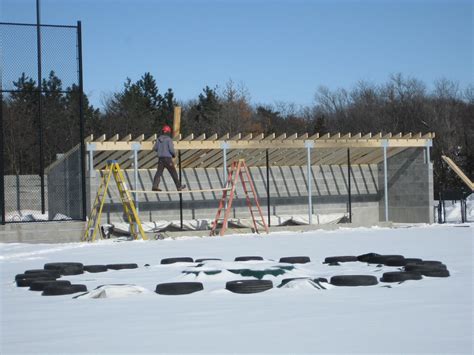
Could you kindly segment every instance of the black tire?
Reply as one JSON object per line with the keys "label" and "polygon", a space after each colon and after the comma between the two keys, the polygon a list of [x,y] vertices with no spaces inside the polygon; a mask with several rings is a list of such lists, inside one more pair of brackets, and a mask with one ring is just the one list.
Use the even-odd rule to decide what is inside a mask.
{"label": "black tire", "polygon": [[23,273],[27,275],[36,274],[45,274],[45,273],[57,278],[61,277],[61,275],[59,271],[55,270],[33,269],[35,270],[27,270]]}
{"label": "black tire", "polygon": [[423,271],[438,270],[447,270],[447,269],[446,265],[442,264],[431,264],[433,265],[427,264],[406,264],[404,268],[405,271],[415,271],[419,272],[423,274]]}
{"label": "black tire", "polygon": [[49,280],[45,281],[36,281],[32,282],[29,289],[32,291],[43,291],[45,287],[52,286],[58,286],[71,285],[70,281],[66,280]]}
{"label": "black tire", "polygon": [[47,270],[54,270],[58,271],[61,275],[75,275],[82,274],[83,272],[83,265],[82,263],[72,262],[58,262],[54,263],[48,263],[44,265],[44,269]]}
{"label": "black tire", "polygon": [[222,259],[218,258],[199,258],[201,259],[196,259],[195,262],[200,263],[207,261],[222,261]]}
{"label": "black tire", "polygon": [[421,263],[422,261],[422,259],[418,258],[405,258],[406,262],[406,264],[413,263],[413,264],[417,263]]}
{"label": "black tire", "polygon": [[260,261],[264,260],[263,257],[259,256],[241,256],[236,258],[233,260],[237,262],[246,261]]}
{"label": "black tire", "polygon": [[80,284],[73,284],[70,286],[74,289],[74,293],[81,292],[86,292],[88,291],[86,285]]}
{"label": "black tire", "polygon": [[72,266],[65,266],[60,270],[60,274],[66,276],[72,275],[76,275],[83,274],[84,273],[83,268],[84,267]]}
{"label": "black tire", "polygon": [[54,262],[52,263],[47,263],[44,265],[44,269],[47,270],[59,270],[66,266],[83,268],[83,264],[82,263],[74,262]]}
{"label": "black tire", "polygon": [[199,282],[177,282],[173,283],[167,283],[157,284],[155,292],[162,295],[178,295],[189,294],[203,290],[203,284]]}
{"label": "black tire", "polygon": [[56,278],[50,276],[48,277],[42,277],[30,278],[20,279],[16,281],[17,286],[20,287],[30,287],[33,282],[38,281],[56,281]]}
{"label": "black tire", "polygon": [[364,254],[357,256],[357,260],[361,262],[368,262],[369,259],[376,256],[377,256],[381,255],[376,253],[371,252],[371,253]]}
{"label": "black tire", "polygon": [[337,286],[370,286],[378,284],[377,277],[370,275],[339,275],[331,277],[330,284]]}
{"label": "black tire", "polygon": [[42,293],[42,296],[52,296],[65,295],[72,294],[78,292],[72,285],[68,285],[58,286],[51,285],[46,287],[45,287]]}
{"label": "black tire", "polygon": [[393,266],[397,267],[404,266],[407,264],[407,260],[404,258],[389,258],[385,261],[384,265],[389,266]]}
{"label": "black tire", "polygon": [[335,262],[357,262],[358,260],[356,256],[333,256],[329,257],[326,257],[324,263],[327,264]]}
{"label": "black tire", "polygon": [[175,257],[173,258],[166,258],[161,260],[161,264],[171,264],[181,262],[188,262],[192,263],[193,261],[194,260],[190,257]]}
{"label": "black tire", "polygon": [[55,272],[54,274],[46,271],[42,272],[27,274],[17,274],[15,277],[15,281],[17,281],[23,279],[43,278],[55,278],[60,277],[60,275],[56,276],[57,273]]}
{"label": "black tire", "polygon": [[106,265],[88,265],[84,266],[83,270],[90,273],[95,273],[106,272],[108,269]]}
{"label": "black tire", "polygon": [[279,262],[282,263],[301,264],[312,262],[308,256],[295,256],[293,257],[284,257],[280,258]]}
{"label": "black tire", "polygon": [[130,269],[134,269],[138,268],[138,265],[135,263],[130,263],[126,264],[108,264],[106,265],[107,269],[115,270]]}
{"label": "black tire", "polygon": [[449,277],[450,275],[449,271],[444,269],[439,269],[437,270],[427,270],[423,272],[423,275],[429,277]]}
{"label": "black tire", "polygon": [[417,263],[420,263],[418,264],[429,265],[434,265],[432,266],[440,265],[444,265],[441,261],[429,260],[423,260]]}
{"label": "black tire", "polygon": [[370,264],[385,264],[385,262],[389,259],[403,259],[405,258],[401,255],[379,255],[371,257],[369,257],[367,262]]}
{"label": "black tire", "polygon": [[422,279],[422,275],[420,273],[416,272],[404,272],[398,271],[400,272],[388,272],[384,273],[380,281],[389,283],[392,282],[400,282],[408,280],[420,280]]}
{"label": "black tire", "polygon": [[235,281],[230,281],[226,283],[226,289],[234,293],[245,294],[250,294],[263,292],[273,288],[273,284],[271,280],[237,280]]}

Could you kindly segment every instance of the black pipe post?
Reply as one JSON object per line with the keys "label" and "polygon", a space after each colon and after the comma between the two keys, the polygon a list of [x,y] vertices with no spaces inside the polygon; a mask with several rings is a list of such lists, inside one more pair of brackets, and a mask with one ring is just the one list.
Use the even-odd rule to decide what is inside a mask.
{"label": "black pipe post", "polygon": [[80,152],[81,175],[82,209],[82,220],[86,221],[87,212],[86,207],[87,209],[86,178],[86,164],[85,133],[85,121],[83,107],[83,73],[82,50],[82,26],[81,21],[77,21],[77,36],[78,58],[78,71],[79,93],[79,108],[80,130]]}
{"label": "black pipe post", "polygon": [[5,201],[4,178],[4,140],[3,117],[3,94],[2,87],[0,87],[0,105],[1,103],[0,111],[0,203],[1,219],[0,223],[5,226]]}
{"label": "black pipe post", "polygon": [[[180,193],[179,196],[180,214],[180,229],[183,230],[183,202],[182,193]],[[179,149],[178,154],[179,172],[179,178],[180,186],[182,186],[182,176],[181,157],[181,152]]]}
{"label": "black pipe post", "polygon": [[349,223],[352,223],[352,210],[351,191],[351,169],[350,152],[350,148],[348,148],[347,151],[347,155],[348,175],[348,205],[349,219]]}
{"label": "black pipe post", "polygon": [[271,219],[270,212],[271,208],[270,203],[270,180],[269,175],[270,177],[269,166],[269,153],[267,148],[266,151],[266,187],[267,199],[267,203],[268,227],[270,227],[271,223]]}
{"label": "black pipe post", "polygon": [[39,163],[39,173],[41,185],[41,208],[42,214],[45,214],[45,193],[44,170],[44,149],[43,134],[42,111],[42,97],[41,93],[42,71],[41,48],[41,38],[40,15],[40,0],[36,0],[36,15],[37,21],[36,25],[37,29],[37,44],[38,84],[38,113],[37,117],[38,121],[39,147],[40,162]]}

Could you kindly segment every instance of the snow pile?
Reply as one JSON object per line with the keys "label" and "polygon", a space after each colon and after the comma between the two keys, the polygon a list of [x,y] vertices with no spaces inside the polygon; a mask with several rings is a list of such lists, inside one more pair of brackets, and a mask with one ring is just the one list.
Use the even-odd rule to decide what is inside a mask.
{"label": "snow pile", "polygon": [[98,287],[92,291],[78,296],[75,298],[83,298],[85,299],[89,298],[93,299],[104,298],[122,298],[139,295],[145,293],[151,292],[142,287],[134,285],[104,285]]}

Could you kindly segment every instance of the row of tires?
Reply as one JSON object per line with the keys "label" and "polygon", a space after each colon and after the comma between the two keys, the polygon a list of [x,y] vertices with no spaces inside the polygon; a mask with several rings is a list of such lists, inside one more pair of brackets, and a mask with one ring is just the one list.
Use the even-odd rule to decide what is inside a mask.
{"label": "row of tires", "polygon": [[[19,286],[28,286],[31,291],[42,291],[42,295],[46,296],[74,294],[80,292],[87,292],[87,286],[80,284],[72,284],[67,280],[57,280],[53,278],[46,279],[40,278],[20,279],[17,282]],[[263,292],[273,288],[273,282],[270,280],[237,280],[226,282],[226,289],[234,293],[245,294],[250,294]],[[199,282],[175,282],[173,283],[161,283],[156,286],[155,292],[162,295],[180,295],[189,294],[200,291],[204,289],[203,284]],[[330,278],[329,283],[335,286],[370,286],[377,285],[378,281],[376,277],[371,275],[337,275]],[[422,279],[422,273],[415,271],[410,272],[402,271],[397,272],[385,272],[379,281],[388,283],[393,282],[401,282],[409,280],[418,280]],[[302,279],[310,280],[319,286],[324,289],[324,286],[320,283],[328,283],[328,279],[322,278],[313,279],[306,277],[290,278],[284,279],[278,287],[281,287],[290,282],[295,280]],[[428,276],[445,277],[449,276],[448,270],[436,269],[431,269],[432,275]]]}
{"label": "row of tires", "polygon": [[[108,264],[104,265],[83,265],[82,263],[74,262],[55,262],[53,263],[46,263],[43,269],[26,270],[23,274],[16,275],[15,280],[29,278],[34,274],[39,277],[41,273],[46,275],[44,276],[49,276],[53,275],[57,278],[61,276],[66,276],[83,274],[85,272],[94,273],[105,272],[109,270],[135,269],[139,266],[135,263]],[[190,257],[175,257],[162,259],[160,263],[163,265],[167,265],[180,262],[199,263],[207,261],[218,261],[223,259],[213,258],[202,258],[194,260]],[[280,263],[305,263],[310,262],[310,258],[305,256],[301,256],[297,257],[285,257],[280,259]],[[235,261],[264,261],[263,257],[259,256],[241,256],[235,258]],[[145,264],[145,266],[149,266],[149,264]]]}
{"label": "row of tires", "polygon": [[[330,278],[330,281],[324,278],[318,278],[314,279],[307,277],[291,278],[283,279],[281,283],[278,287],[282,287],[292,281],[297,280],[309,280],[325,290],[324,283],[329,283],[332,285],[341,287],[370,286],[377,285],[379,281],[376,276],[370,275],[338,275]],[[238,280],[234,281],[230,281],[226,283],[226,289],[234,293],[247,294],[263,292],[273,288],[273,284],[271,280]],[[174,283],[169,283],[157,284],[155,293],[166,295],[177,295],[193,293],[203,290],[203,284],[199,282],[178,282]],[[404,271],[396,271],[392,272],[387,272],[380,278],[380,282],[388,283],[401,282],[409,280],[421,280],[423,274],[417,271],[408,272]],[[439,277],[448,277],[450,273],[445,270],[433,268],[424,276]]]}

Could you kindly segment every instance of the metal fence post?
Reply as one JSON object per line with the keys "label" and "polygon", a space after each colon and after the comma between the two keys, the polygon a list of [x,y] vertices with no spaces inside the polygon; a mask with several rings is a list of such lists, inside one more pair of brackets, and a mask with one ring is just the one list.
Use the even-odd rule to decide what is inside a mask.
{"label": "metal fence post", "polygon": [[3,94],[2,87],[0,87],[0,145],[0,210],[1,214],[0,219],[1,224],[4,225],[6,221],[5,220],[5,205],[4,174],[5,170],[4,165],[4,140],[3,117]]}
{"label": "metal fence post", "polygon": [[83,108],[83,75],[82,52],[82,28],[81,21],[77,21],[77,27],[78,69],[79,93],[79,108],[80,130],[80,152],[81,150],[80,159],[81,169],[82,211],[83,219],[85,222],[87,216],[86,205],[87,194],[86,193],[86,161],[85,138],[85,124]]}
{"label": "metal fence post", "polygon": [[39,0],[36,0],[36,16],[37,24],[36,22],[37,32],[37,63],[38,81],[37,85],[38,89],[38,113],[37,117],[38,121],[39,149],[39,172],[41,188],[41,213],[45,215],[45,193],[44,170],[44,150],[43,133],[42,110],[42,87],[41,89],[42,81],[42,60],[41,56],[42,52],[41,47],[41,36],[40,13],[40,7]]}
{"label": "metal fence post", "polygon": [[311,226],[312,222],[312,191],[311,186],[312,188],[311,179],[311,149],[314,148],[314,141],[309,140],[305,140],[304,144],[307,149],[307,175],[308,197],[308,221]]}

